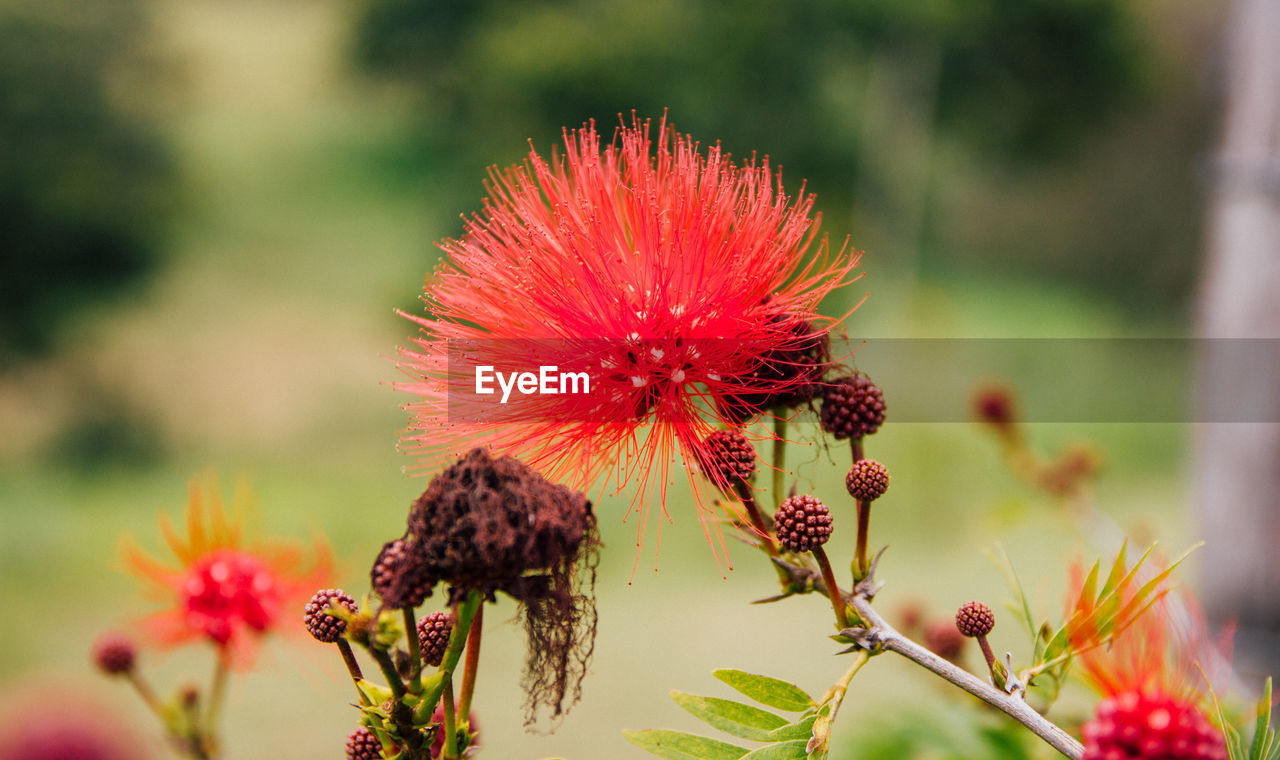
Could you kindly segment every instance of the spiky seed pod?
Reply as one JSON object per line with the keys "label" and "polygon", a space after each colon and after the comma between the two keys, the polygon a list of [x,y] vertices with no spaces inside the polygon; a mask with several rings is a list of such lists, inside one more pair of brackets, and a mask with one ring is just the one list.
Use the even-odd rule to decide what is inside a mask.
{"label": "spiky seed pod", "polygon": [[825,389],[820,416],[822,428],[839,439],[861,438],[875,433],[884,422],[886,406],[882,390],[863,374],[836,379]]}
{"label": "spiky seed pod", "polygon": [[92,657],[96,666],[105,673],[112,675],[117,675],[127,673],[134,667],[137,653],[135,644],[131,639],[120,634],[108,633],[99,637],[94,644],[92,650]]}
{"label": "spiky seed pod", "polygon": [[808,552],[826,543],[832,531],[832,518],[826,506],[816,497],[807,494],[791,496],[784,500],[775,513],[774,520],[779,541],[787,548],[796,552]]}
{"label": "spiky seed pod", "polygon": [[749,440],[741,433],[736,430],[716,430],[705,439],[703,470],[712,481],[722,487],[729,488],[748,481],[757,470],[756,452]]}
{"label": "spiky seed pod", "polygon": [[454,591],[476,589],[488,594],[499,588],[515,595],[528,585],[526,575],[532,571],[548,571],[575,557],[581,545],[593,540],[594,522],[591,505],[584,495],[548,481],[527,465],[511,457],[495,457],[477,447],[435,477],[410,511],[409,527],[429,575],[452,584]]}
{"label": "spiky seed pod", "polygon": [[441,664],[445,653],[447,649],[453,626],[453,618],[448,612],[436,611],[426,616],[417,623],[417,630],[422,658],[427,665],[437,667]]}
{"label": "spiky seed pod", "polygon": [[985,636],[990,633],[994,626],[995,620],[992,610],[986,605],[978,601],[970,601],[962,606],[958,611],[955,620],[956,627],[961,634],[968,637],[976,637]]}
{"label": "spiky seed pod", "polygon": [[346,744],[346,760],[379,760],[383,758],[381,742],[377,738],[366,726],[360,726],[349,735]]}
{"label": "spiky seed pod", "polygon": [[385,543],[371,570],[371,586],[387,607],[393,609],[416,608],[430,595],[437,580],[427,569],[416,542],[411,542],[402,537]]}
{"label": "spiky seed pod", "polygon": [[884,495],[889,485],[889,475],[886,467],[876,460],[862,459],[854,463],[846,477],[846,485],[849,492],[855,499],[868,502],[874,501]]}
{"label": "spiky seed pod", "polygon": [[355,614],[359,609],[353,597],[340,589],[324,589],[316,592],[304,608],[304,622],[309,633],[318,641],[325,643],[334,643],[341,638],[347,627],[347,621],[328,612],[336,606],[340,606]]}
{"label": "spiky seed pod", "polygon": [[1197,706],[1189,701],[1158,693],[1130,691],[1103,700],[1097,707],[1094,719],[1085,724],[1083,731],[1085,750],[1081,760],[1110,760],[1116,758],[1143,760],[1224,760],[1228,757],[1222,732],[1214,727]]}
{"label": "spiky seed pod", "polygon": [[523,685],[527,696],[527,720],[532,724],[545,712],[556,718],[577,701],[593,648],[596,620],[593,594],[596,556],[599,540],[591,504],[584,495],[549,481],[526,464],[508,456],[495,457],[486,449],[474,448],[436,476],[412,507],[407,526],[431,576],[449,584],[453,602],[472,590],[491,598],[499,590],[520,601],[529,646]]}
{"label": "spiky seed pod", "polygon": [[943,619],[932,622],[926,627],[924,633],[924,644],[928,649],[944,659],[954,662],[958,659],[963,650],[965,638],[950,620]]}

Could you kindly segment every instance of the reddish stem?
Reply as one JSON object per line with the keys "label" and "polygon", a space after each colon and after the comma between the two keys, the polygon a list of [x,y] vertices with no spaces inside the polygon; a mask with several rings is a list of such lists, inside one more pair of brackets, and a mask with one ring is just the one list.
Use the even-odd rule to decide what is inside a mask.
{"label": "reddish stem", "polygon": [[856,556],[857,581],[865,578],[868,570],[867,551],[869,528],[869,517],[872,503],[862,500],[857,500],[857,521]]}
{"label": "reddish stem", "polygon": [[483,604],[477,610],[469,631],[466,647],[466,656],[459,703],[458,713],[463,721],[468,720],[477,674],[481,642],[483,618]]}
{"label": "reddish stem", "polygon": [[754,498],[754,494],[749,484],[745,482],[739,482],[735,488],[752,525],[761,538],[762,548],[772,557],[778,556],[778,551],[770,535],[769,531],[757,506]]}
{"label": "reddish stem", "polygon": [[811,550],[819,565],[837,621],[841,629],[848,628],[850,625],[843,595],[837,583],[828,558],[821,546],[816,546]]}

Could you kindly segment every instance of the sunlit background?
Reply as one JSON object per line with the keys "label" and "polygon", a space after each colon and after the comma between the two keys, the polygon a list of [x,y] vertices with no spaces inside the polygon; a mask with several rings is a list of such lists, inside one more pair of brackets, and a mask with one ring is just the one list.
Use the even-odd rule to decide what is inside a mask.
{"label": "sunlit background", "polygon": [[[755,1],[575,0],[2,0],[0,14],[0,578],[7,614],[0,631],[0,691],[10,702],[47,689],[78,689],[107,705],[162,758],[169,755],[140,703],[92,670],[87,653],[94,636],[151,611],[118,557],[122,534],[158,552],[157,513],[179,514],[193,474],[252,483],[262,532],[304,540],[326,535],[340,560],[339,585],[363,594],[377,547],[402,532],[407,508],[426,481],[404,477],[396,436],[405,423],[390,357],[415,329],[393,309],[420,310],[417,296],[438,255],[434,241],[461,233],[459,216],[479,209],[486,167],[520,162],[531,144],[545,153],[570,129],[593,119],[606,134],[631,114],[660,118],[741,158],[767,154],[791,192],[816,192],[825,231],[863,251],[863,277],[823,307],[839,315],[867,296],[846,325],[856,335],[891,337],[1133,337],[1190,335],[1205,238],[1208,163],[1222,123],[1223,7],[1196,0]],[[721,577],[681,483],[660,538],[652,528],[638,556],[626,494],[598,504],[606,546],[599,583],[600,638],[582,702],[552,735],[524,734],[518,684],[524,644],[508,600],[489,615],[476,706],[485,758],[646,758],[620,737],[621,728],[701,728],[666,697],[670,689],[726,695],[709,671],[728,666],[785,677],[819,695],[846,667],[823,637],[830,611],[817,596],[748,607],[775,589],[772,570],[742,548],[732,555],[742,565]],[[867,446],[893,473],[893,490],[877,505],[873,541],[890,544],[881,603],[891,617],[910,602],[941,618],[972,597],[998,604],[1007,591],[983,550],[1003,543],[1044,615],[1060,615],[1069,560],[1114,551],[1053,500],[1014,478],[994,441],[974,424],[893,424],[894,387],[886,387],[890,422]],[[304,636],[276,640],[233,686],[225,718],[226,758],[338,757],[357,716],[339,658]],[[1038,424],[1030,434],[1047,454],[1080,439],[1094,444],[1105,464],[1093,498],[1114,525],[1174,556],[1201,535],[1191,514],[1190,425]],[[906,665],[884,658],[859,675],[836,730],[837,757],[1022,757],[978,731],[999,721]],[[802,486],[837,500],[847,450],[825,450],[805,427],[789,454]],[[164,691],[207,678],[208,651],[144,654]],[[996,629],[996,650],[1026,650],[1014,626]],[[1089,704],[1082,694],[1063,705],[1062,721],[1081,720]],[[1083,381],[1100,383],[1114,367],[1081,367]],[[1193,559],[1182,575],[1193,586],[1200,568]],[[850,518],[837,511],[837,542]]]}

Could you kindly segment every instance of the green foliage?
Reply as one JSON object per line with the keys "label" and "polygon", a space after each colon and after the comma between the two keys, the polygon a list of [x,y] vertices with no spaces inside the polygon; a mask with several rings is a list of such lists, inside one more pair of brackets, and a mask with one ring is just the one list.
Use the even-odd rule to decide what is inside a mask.
{"label": "green foliage", "polygon": [[[558,141],[561,131],[594,119],[605,135],[629,114],[657,118],[667,111],[677,128],[744,158],[759,154],[784,169],[787,191],[815,191],[836,240],[855,224],[875,224],[902,192],[902,166],[879,156],[886,149],[874,123],[899,109],[923,120],[894,133],[924,132],[948,153],[967,152],[966,163],[1020,171],[1064,157],[1141,94],[1140,71],[1148,55],[1128,4],[1120,0],[945,0],[927,3],[851,0],[715,3],[708,0],[555,0],[531,4],[509,0],[361,0],[354,45],[356,63],[370,75],[399,83],[419,97],[416,160],[462,208],[474,207],[481,173],[489,164],[508,165],[523,160],[529,139],[543,152]],[[1111,253],[1082,267],[1092,248],[1077,245],[1052,273],[1068,269],[1080,281],[1097,289],[1099,266],[1111,273],[1132,259]],[[969,255],[986,257],[984,270],[1007,268],[1009,254],[983,239]],[[924,229],[923,241],[939,241],[949,259],[957,255],[954,231]],[[1027,230],[1038,271],[1046,273],[1042,223]],[[924,226],[936,224],[931,208]],[[1057,218],[1073,211],[1054,207]]]}
{"label": "green foliage", "polygon": [[995,718],[989,714],[963,709],[925,711],[926,710],[886,710],[883,717],[875,722],[857,726],[850,741],[832,751],[833,757],[863,760],[903,760],[907,758],[928,758],[932,760],[1026,760],[1059,755],[1049,752],[1023,727],[1015,722]]}
{"label": "green foliage", "polygon": [[696,717],[724,732],[743,739],[765,742],[776,741],[771,736],[772,732],[787,725],[786,719],[773,713],[738,702],[711,697],[704,697],[673,691],[670,696],[677,704]]}
{"label": "green foliage", "polygon": [[1037,625],[1031,606],[1012,566],[1002,548],[998,557],[993,555],[1015,598],[1010,606],[1021,618],[1033,643],[1032,665],[1018,675],[1020,680],[1033,686],[1045,709],[1055,700],[1065,682],[1075,657],[1111,642],[1168,592],[1165,583],[1173,571],[1196,547],[1189,550],[1167,567],[1138,585],[1139,572],[1154,549],[1154,545],[1146,550],[1130,568],[1127,564],[1127,541],[1117,554],[1102,585],[1098,588],[1101,566],[1100,559],[1093,564],[1073,602],[1069,618],[1055,630],[1045,620]]}
{"label": "green foliage", "polygon": [[787,159],[805,178],[830,177],[856,169],[857,153],[840,121],[857,114],[857,95],[848,91],[849,78],[860,76],[875,57],[887,55],[902,63],[937,56],[939,118],[972,142],[1009,156],[1039,155],[1059,148],[1134,90],[1138,42],[1123,3],[1107,0],[957,0],[925,4],[815,0],[783,4],[751,0],[728,5],[708,2],[626,2],[603,4],[577,0],[527,4],[503,0],[366,0],[356,39],[356,57],[368,68],[418,83],[457,123],[459,134],[473,133],[480,122],[504,135],[548,134],[591,117],[607,121],[633,109],[654,115],[671,106],[686,129],[723,138],[731,145],[756,146]]}
{"label": "green foliage", "polygon": [[712,760],[804,760],[826,757],[825,742],[815,741],[815,723],[821,718],[830,716],[835,706],[826,700],[821,706],[802,689],[794,684],[774,678],[731,669],[714,671],[714,676],[744,695],[765,706],[802,715],[794,721],[770,711],[740,702],[713,697],[704,697],[676,691],[671,692],[672,699],[689,713],[718,730],[737,738],[761,743],[766,745],[752,750],[717,740],[683,732],[666,730],[623,731],[626,740],[653,754],[668,760],[689,760],[693,758]]}
{"label": "green foliage", "polygon": [[748,750],[720,741],[683,732],[657,729],[636,731],[623,731],[624,737],[633,744],[653,754],[668,760],[687,760],[691,758],[702,758],[706,760],[737,760],[747,754]]}
{"label": "green foliage", "polygon": [[1225,733],[1228,752],[1230,760],[1280,760],[1280,740],[1272,723],[1273,694],[1272,689],[1272,679],[1268,678],[1265,683],[1263,694],[1257,705],[1257,716],[1251,741],[1247,753],[1243,748],[1240,733],[1224,716],[1215,695],[1213,700],[1219,723]]}
{"label": "green foliage", "polygon": [[765,705],[792,712],[802,712],[815,706],[814,700],[801,689],[793,684],[774,678],[752,674],[732,669],[722,669],[714,672],[714,676],[746,696]]}
{"label": "green foliage", "polygon": [[45,350],[74,308],[138,277],[152,265],[157,231],[168,210],[173,180],[168,150],[153,125],[121,103],[122,79],[131,67],[139,67],[147,28],[143,0],[21,0],[0,5],[0,177],[0,226],[6,234],[0,251],[0,356]]}

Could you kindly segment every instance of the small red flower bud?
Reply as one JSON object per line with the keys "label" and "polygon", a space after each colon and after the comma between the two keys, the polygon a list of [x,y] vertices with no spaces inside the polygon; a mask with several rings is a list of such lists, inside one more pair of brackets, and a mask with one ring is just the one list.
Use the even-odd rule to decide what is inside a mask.
{"label": "small red flower bud", "polygon": [[437,611],[426,616],[417,623],[417,632],[422,658],[427,665],[435,667],[441,664],[449,642],[453,626],[453,617],[447,612]]}
{"label": "small red flower bud", "polygon": [[336,606],[340,606],[355,614],[358,610],[355,600],[345,592],[339,589],[324,589],[316,592],[305,607],[304,622],[309,633],[318,641],[325,643],[334,643],[340,639],[347,628],[347,622],[341,618],[330,614],[330,610]]}
{"label": "small red flower bud", "polygon": [[716,430],[705,439],[702,455],[703,470],[714,483],[723,487],[727,487],[748,481],[757,469],[755,449],[747,438],[741,433],[735,430]]}
{"label": "small red flower bud", "polygon": [[824,391],[820,419],[823,429],[831,433],[838,439],[852,438],[858,439],[875,433],[884,422],[886,407],[882,390],[864,375],[856,375],[835,380]]}
{"label": "small red flower bud", "polygon": [[392,609],[417,608],[431,594],[436,581],[427,570],[415,546],[401,537],[385,543],[371,570],[371,586],[387,607]]}
{"label": "small red flower bud", "polygon": [[105,673],[112,675],[124,674],[132,670],[135,664],[137,652],[134,642],[129,638],[121,634],[107,633],[99,637],[93,646],[92,653],[93,660],[96,666]]}
{"label": "small red flower bud", "polygon": [[846,485],[849,492],[855,499],[868,502],[876,500],[886,492],[889,484],[889,475],[886,467],[877,461],[863,458],[855,463],[846,476]]}
{"label": "small red flower bud", "polygon": [[786,548],[796,552],[810,551],[826,543],[832,531],[832,520],[828,508],[816,497],[809,495],[795,495],[784,500],[774,515],[774,520],[779,540]]}
{"label": "small red flower bud", "polygon": [[962,606],[957,613],[955,620],[955,625],[959,632],[965,636],[970,637],[986,636],[994,627],[995,619],[992,610],[984,604],[978,601],[971,601]]}
{"label": "small red flower bud", "polygon": [[350,734],[346,743],[346,760],[379,760],[383,758],[381,742],[377,738],[366,726],[360,726]]}

